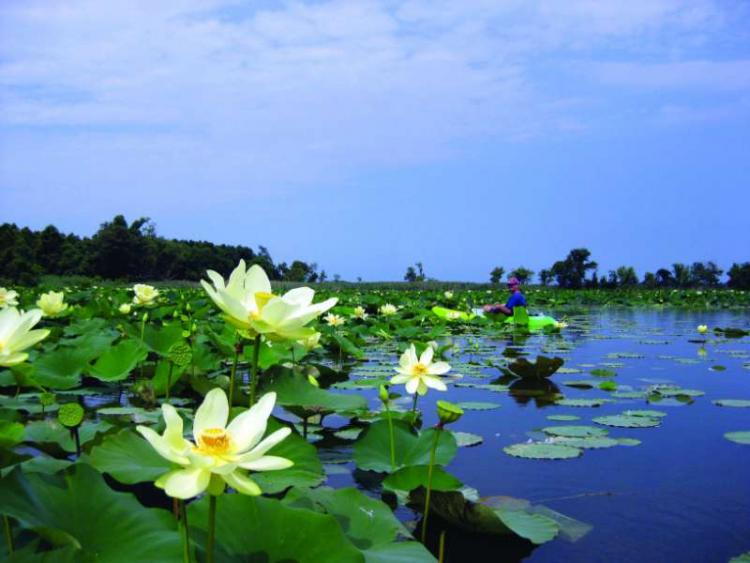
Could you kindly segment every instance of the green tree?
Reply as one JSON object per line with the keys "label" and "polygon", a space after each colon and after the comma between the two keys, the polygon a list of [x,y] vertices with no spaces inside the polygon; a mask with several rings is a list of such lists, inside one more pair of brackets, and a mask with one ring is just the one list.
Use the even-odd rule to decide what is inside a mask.
{"label": "green tree", "polygon": [[674,263],[672,266],[674,285],[678,287],[683,288],[690,286],[690,270],[688,266],[684,264],[680,263]]}
{"label": "green tree", "polygon": [[746,262],[742,263],[733,263],[728,272],[729,279],[728,282],[728,286],[733,289],[747,290],[750,289],[750,262]]}
{"label": "green tree", "polygon": [[714,262],[709,261],[707,262],[694,262],[690,268],[690,280],[692,285],[702,287],[717,287],[720,283],[720,278],[723,272]]}
{"label": "green tree", "polygon": [[547,286],[553,280],[553,275],[550,269],[542,269],[538,274],[540,282],[542,286]]}
{"label": "green tree", "polygon": [[521,284],[525,284],[534,276],[534,271],[531,270],[522,266],[510,271],[509,277],[515,277],[519,280]]}
{"label": "green tree", "polygon": [[492,284],[497,284],[501,283],[503,276],[505,272],[504,268],[500,266],[496,266],[490,273],[490,280]]}
{"label": "green tree", "polygon": [[577,289],[583,287],[586,280],[586,273],[590,270],[596,270],[597,263],[589,259],[591,255],[590,251],[585,248],[572,249],[564,260],[555,262],[551,270],[557,282],[560,287]]}

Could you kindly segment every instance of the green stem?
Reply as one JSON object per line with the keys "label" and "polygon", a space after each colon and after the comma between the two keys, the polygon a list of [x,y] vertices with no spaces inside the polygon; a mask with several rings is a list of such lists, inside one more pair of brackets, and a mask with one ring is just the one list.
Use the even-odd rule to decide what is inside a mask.
{"label": "green stem", "polygon": [[255,404],[255,399],[258,375],[258,366],[261,341],[261,335],[259,334],[255,337],[254,346],[251,377],[250,392],[250,408]]}
{"label": "green stem", "polygon": [[422,543],[425,544],[429,511],[433,470],[438,442],[443,428],[436,428],[435,438],[431,449],[428,472],[427,486],[424,509],[424,515],[422,524],[421,539]]}
{"label": "green stem", "polygon": [[442,530],[440,535],[439,542],[439,546],[438,563],[443,563],[445,554],[445,541],[446,531]]}
{"label": "green stem", "polygon": [[[148,316],[147,313],[144,313],[141,324],[141,331],[140,335],[141,345],[145,345],[144,339],[145,333],[145,327]],[[141,361],[139,368],[140,374],[140,378],[143,379],[144,375],[144,369],[143,365],[144,361]]]}
{"label": "green stem", "polygon": [[206,550],[207,563],[214,563],[215,524],[216,514],[216,507],[217,497],[214,495],[209,495],[208,533],[208,536]]}
{"label": "green stem", "polygon": [[395,443],[393,425],[392,417],[388,402],[389,401],[384,401],[385,406],[388,418],[389,430],[390,450],[390,454],[392,471],[396,472],[395,471],[396,468],[395,463]]}
{"label": "green stem", "polygon": [[417,403],[419,395],[415,390],[413,397],[412,413],[413,415],[413,424],[416,426]]}
{"label": "green stem", "polygon": [[6,543],[8,548],[8,554],[11,555],[14,553],[14,546],[10,520],[7,515],[3,515],[4,530]]}
{"label": "green stem", "polygon": [[181,524],[182,530],[183,552],[183,563],[191,563],[190,548],[190,540],[186,506],[184,500],[179,500],[180,508]]}
{"label": "green stem", "polygon": [[233,398],[235,386],[235,380],[237,367],[240,350],[239,342],[235,346],[235,353],[232,367],[230,375],[229,395],[228,402],[231,411],[233,404]]}
{"label": "green stem", "polygon": [[172,379],[172,378],[174,363],[170,361],[168,374],[166,390],[166,394],[165,396],[167,401],[169,401],[170,397],[170,390]]}

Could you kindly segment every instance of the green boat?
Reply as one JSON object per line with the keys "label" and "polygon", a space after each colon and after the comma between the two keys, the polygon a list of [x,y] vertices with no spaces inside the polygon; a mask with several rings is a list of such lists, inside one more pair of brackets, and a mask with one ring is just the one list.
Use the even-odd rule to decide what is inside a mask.
{"label": "green boat", "polygon": [[551,316],[543,315],[529,315],[525,307],[515,307],[513,310],[513,316],[505,317],[500,314],[495,314],[487,315],[483,310],[479,309],[469,312],[449,309],[442,307],[436,306],[431,309],[435,315],[444,320],[451,321],[469,321],[478,316],[482,317],[495,318],[499,321],[505,324],[512,324],[519,328],[526,328],[529,330],[542,330],[548,328],[558,328],[558,321]]}

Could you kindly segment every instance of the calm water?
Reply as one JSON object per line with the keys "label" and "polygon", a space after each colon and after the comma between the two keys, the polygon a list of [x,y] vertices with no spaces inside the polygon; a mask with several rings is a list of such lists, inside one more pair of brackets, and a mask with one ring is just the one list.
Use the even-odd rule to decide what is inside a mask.
{"label": "calm water", "polygon": [[[750,339],[717,339],[709,333],[703,356],[698,353],[702,345],[688,341],[697,338],[696,325],[749,327],[750,313],[707,313],[608,311],[575,318],[562,337],[532,336],[520,347],[533,358],[539,353],[564,357],[566,368],[580,368],[583,373],[554,375],[552,379],[568,398],[605,398],[609,394],[597,389],[583,390],[562,386],[565,380],[594,379],[587,371],[614,362],[618,385],[639,389],[653,383],[669,383],[706,392],[691,404],[684,405],[671,401],[651,405],[644,400],[623,400],[596,408],[540,407],[532,401],[521,405],[508,394],[451,386],[447,394],[430,395],[424,400],[426,424],[434,424],[434,399],[493,402],[502,405],[496,410],[468,411],[454,429],[483,435],[485,441],[477,447],[461,448],[448,470],[485,496],[504,495],[527,499],[593,526],[590,532],[576,543],[558,539],[520,555],[511,555],[502,542],[448,537],[449,561],[556,561],[723,562],[750,549],[750,448],[724,439],[724,432],[750,429],[750,409],[718,407],[711,402],[716,399],[750,399]],[[620,413],[627,409],[657,409],[667,413],[660,427],[641,429],[609,428],[610,436],[639,438],[642,445],[585,451],[582,458],[552,461],[518,459],[504,454],[502,447],[527,440],[544,426],[568,424],[594,425],[592,417]],[[478,352],[463,355],[463,360],[498,357],[511,341],[483,339]],[[463,377],[464,382],[488,383],[501,373],[488,367],[477,377]],[[582,417],[574,422],[547,421],[549,414],[572,414]],[[329,481],[337,487],[352,484],[349,475],[334,475]],[[714,365],[725,366],[724,372],[710,369]],[[414,516],[406,511],[399,511],[406,520]]]}

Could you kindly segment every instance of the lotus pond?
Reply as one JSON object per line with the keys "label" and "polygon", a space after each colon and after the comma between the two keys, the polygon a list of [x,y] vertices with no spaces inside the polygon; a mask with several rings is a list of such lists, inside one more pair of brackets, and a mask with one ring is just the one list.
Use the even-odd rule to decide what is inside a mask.
{"label": "lotus pond", "polygon": [[64,302],[32,328],[49,332],[33,347],[17,343],[35,318],[11,326],[11,315],[35,309],[41,289],[18,289],[0,313],[0,439],[0,504],[5,538],[0,551],[8,561],[434,561],[728,561],[750,551],[750,311],[732,307],[731,294],[720,294],[725,309],[717,310],[693,293],[688,307],[585,307],[545,302],[542,309],[564,323],[539,333],[484,317],[441,319],[430,310],[436,305],[462,311],[505,298],[502,292],[351,289],[295,293],[282,305],[271,292],[253,292],[248,316],[228,298],[233,282],[214,279],[210,288],[163,288],[153,294],[124,287],[66,287]]}

